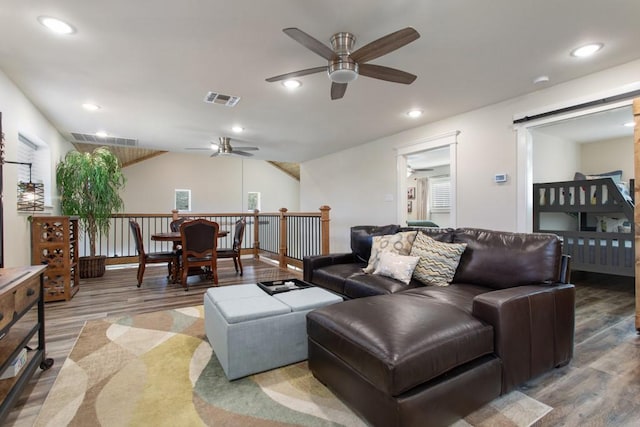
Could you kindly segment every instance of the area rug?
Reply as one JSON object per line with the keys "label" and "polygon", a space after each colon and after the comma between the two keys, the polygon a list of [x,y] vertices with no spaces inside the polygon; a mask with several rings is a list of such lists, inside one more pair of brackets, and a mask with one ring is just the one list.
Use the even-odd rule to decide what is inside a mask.
{"label": "area rug", "polygon": [[[125,317],[87,322],[62,368],[40,411],[35,426],[276,426],[292,425],[313,426],[365,426],[363,422],[326,388],[314,378],[303,362],[229,382],[209,344],[204,332],[203,307],[197,306]],[[552,409],[517,391],[504,396],[456,423],[456,427],[472,426],[529,426]]]}

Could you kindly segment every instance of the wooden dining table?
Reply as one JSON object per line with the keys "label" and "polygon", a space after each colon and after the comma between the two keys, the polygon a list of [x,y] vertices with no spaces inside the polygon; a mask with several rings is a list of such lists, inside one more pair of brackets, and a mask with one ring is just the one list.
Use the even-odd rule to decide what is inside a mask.
{"label": "wooden dining table", "polygon": [[[155,233],[151,235],[151,240],[158,241],[162,241],[173,242],[177,243],[181,242],[181,234],[178,230],[177,232],[169,232]],[[228,235],[228,231],[220,230],[218,232],[218,238],[226,237]]]}
{"label": "wooden dining table", "polygon": [[[174,249],[176,249],[176,245],[180,244],[182,240],[180,231],[170,232],[155,233],[151,235],[151,240],[155,241],[168,242],[174,242]],[[175,264],[172,270],[172,282],[177,283],[180,275],[181,269],[181,263],[179,262]],[[218,238],[226,237],[228,235],[228,231],[222,230],[218,230]]]}

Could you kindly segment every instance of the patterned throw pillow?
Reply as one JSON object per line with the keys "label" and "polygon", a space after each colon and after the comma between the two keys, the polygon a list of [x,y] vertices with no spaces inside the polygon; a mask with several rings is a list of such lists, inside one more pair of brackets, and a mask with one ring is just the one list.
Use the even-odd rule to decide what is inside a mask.
{"label": "patterned throw pillow", "polygon": [[367,267],[362,270],[366,273],[370,274],[374,272],[378,264],[381,252],[388,251],[401,255],[409,255],[411,248],[416,237],[417,231],[409,231],[407,232],[399,232],[391,235],[375,236],[373,237],[372,242],[371,253]]}
{"label": "patterned throw pillow", "polygon": [[389,251],[386,251],[381,254],[378,264],[373,274],[381,275],[393,278],[407,284],[410,282],[415,268],[420,258],[416,256],[407,256],[399,255]]}
{"label": "patterned throw pillow", "polygon": [[420,260],[417,265],[414,271],[413,277],[425,285],[446,286],[453,280],[461,256],[467,245],[466,243],[447,243],[439,242],[422,233],[418,233],[410,252],[410,256],[419,256]]}

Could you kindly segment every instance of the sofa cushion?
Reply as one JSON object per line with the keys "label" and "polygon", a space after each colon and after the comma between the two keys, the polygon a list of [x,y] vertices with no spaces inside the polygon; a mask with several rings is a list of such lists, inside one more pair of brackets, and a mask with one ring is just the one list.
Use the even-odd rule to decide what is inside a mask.
{"label": "sofa cushion", "polygon": [[368,263],[370,256],[373,236],[379,235],[396,234],[400,229],[399,225],[390,224],[392,225],[380,226],[371,226],[367,225],[361,226],[354,226],[350,228],[351,236],[351,249],[357,260],[361,262]]}
{"label": "sofa cushion", "polygon": [[466,243],[447,243],[439,242],[419,231],[411,248],[410,255],[419,257],[419,261],[414,272],[414,278],[427,285],[446,286],[452,281],[459,263],[461,255],[464,251],[467,245]]}
{"label": "sofa cushion", "polygon": [[413,279],[407,285],[390,277],[360,273],[350,276],[344,283],[344,295],[349,298],[359,298],[378,295],[390,294],[414,288],[423,286],[421,283]]}
{"label": "sofa cushion", "polygon": [[393,278],[407,284],[409,283],[411,279],[416,266],[420,258],[416,256],[405,256],[393,253],[388,251],[381,254],[378,264],[373,274],[381,275]]}
{"label": "sofa cushion", "polygon": [[317,286],[342,294],[344,293],[346,279],[355,274],[362,274],[363,264],[353,263],[347,264],[335,264],[315,269],[313,273],[313,283]]}
{"label": "sofa cushion", "polygon": [[414,288],[404,291],[403,293],[419,295],[432,298],[442,302],[448,303],[471,314],[473,309],[473,304],[474,298],[479,295],[496,290],[487,287],[469,284],[460,284],[454,283],[446,287],[426,286]]}
{"label": "sofa cushion", "polygon": [[461,258],[453,281],[457,283],[469,283],[486,286],[496,289],[501,289],[517,286],[557,282],[560,276],[561,250],[561,241],[556,235],[543,233],[518,233],[494,231],[479,229],[464,228],[456,230],[454,242],[466,243],[467,247]]}
{"label": "sofa cushion", "polygon": [[342,360],[379,390],[392,396],[397,396],[442,374],[493,351],[493,331],[491,326],[484,324],[466,312],[446,303],[427,297],[402,292],[394,295],[384,295],[348,301],[314,310],[307,315],[307,332],[310,339]]}
{"label": "sofa cushion", "polygon": [[391,235],[373,236],[372,241],[371,254],[366,268],[364,269],[365,273],[373,273],[379,261],[382,252],[389,251],[401,255],[409,255],[411,248],[416,236],[417,231],[408,231],[404,232],[399,232]]}

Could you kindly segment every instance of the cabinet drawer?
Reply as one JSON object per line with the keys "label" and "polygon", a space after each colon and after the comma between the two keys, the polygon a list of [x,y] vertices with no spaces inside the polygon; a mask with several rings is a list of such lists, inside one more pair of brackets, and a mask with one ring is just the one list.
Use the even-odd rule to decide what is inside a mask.
{"label": "cabinet drawer", "polygon": [[0,299],[0,331],[4,328],[13,320],[15,308],[14,301],[14,295],[11,293],[3,295]]}
{"label": "cabinet drawer", "polygon": [[40,297],[40,286],[39,277],[35,277],[21,285],[16,291],[15,296],[15,311],[19,314]]}

